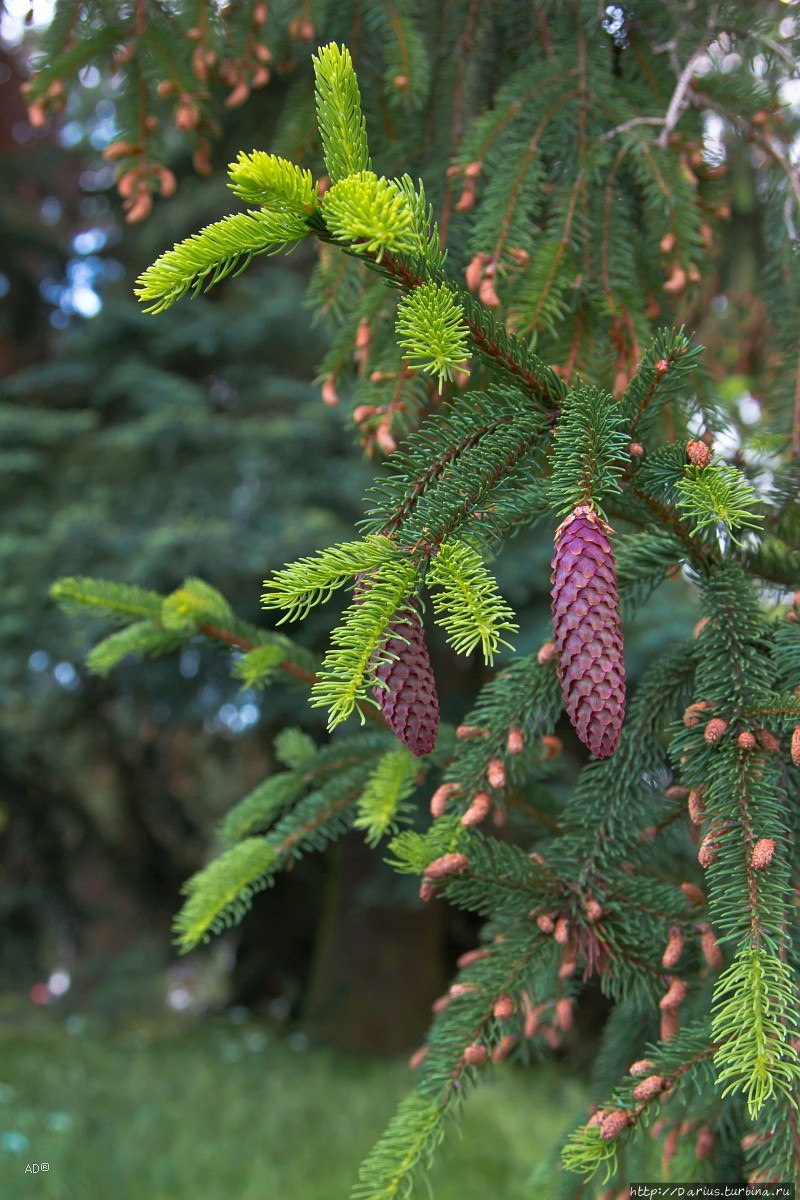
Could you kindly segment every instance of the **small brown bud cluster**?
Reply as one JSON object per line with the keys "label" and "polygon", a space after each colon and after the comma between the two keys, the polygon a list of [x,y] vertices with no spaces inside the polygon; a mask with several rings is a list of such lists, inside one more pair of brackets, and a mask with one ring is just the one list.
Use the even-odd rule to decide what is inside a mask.
{"label": "small brown bud cluster", "polygon": [[713,832],[708,832],[702,840],[698,853],[698,860],[702,868],[706,869],[713,865],[717,860],[718,856],[717,849],[717,839]]}
{"label": "small brown bud cluster", "polygon": [[409,1060],[408,1065],[411,1070],[415,1070],[422,1066],[427,1054],[427,1048],[423,1046],[416,1050],[411,1056]]}
{"label": "small brown bud cluster", "polygon": [[665,1077],[655,1074],[649,1076],[636,1085],[633,1091],[633,1098],[639,1101],[647,1101],[660,1094],[664,1089],[666,1082]]}
{"label": "small brown bud cluster", "polygon": [[780,745],[776,738],[768,731],[764,729],[756,729],[755,735],[761,747],[768,753],[778,753],[780,750]]}
{"label": "small brown bud cluster", "polygon": [[683,951],[684,941],[681,926],[674,924],[670,927],[667,945],[662,958],[662,966],[667,969],[673,968],[680,959]]}
{"label": "small brown bud cluster", "polygon": [[704,814],[704,801],[705,787],[698,787],[690,790],[688,797],[688,810],[690,819],[694,825],[699,827],[702,822]]}
{"label": "small brown bud cluster", "polygon": [[704,892],[694,884],[690,882],[683,882],[680,886],[683,893],[687,900],[692,904],[700,907],[706,903],[706,897]]}
{"label": "small brown bud cluster", "polygon": [[707,724],[704,731],[704,738],[707,743],[711,744],[715,744],[719,742],[728,728],[728,724],[723,718],[713,718]]}
{"label": "small brown bud cluster", "polygon": [[665,798],[671,801],[680,802],[687,799],[690,790],[681,785],[672,785],[665,790]]}
{"label": "small brown bud cluster", "polygon": [[683,717],[683,723],[686,728],[694,727],[700,723],[702,713],[712,707],[708,701],[697,701],[689,706],[685,711]]}
{"label": "small brown bud cluster", "polygon": [[488,1050],[486,1046],[478,1041],[467,1046],[464,1051],[464,1060],[466,1064],[474,1066],[479,1066],[486,1062],[488,1055]]}
{"label": "small brown bud cluster", "polygon": [[659,1002],[659,1007],[661,1010],[676,1007],[685,999],[688,990],[685,982],[681,979],[673,976],[670,980],[668,989]]}
{"label": "small brown bud cluster", "polygon": [[463,724],[457,727],[456,735],[459,740],[466,740],[478,737],[485,737],[487,733],[486,729],[473,725]]}
{"label": "small brown bud cluster", "polygon": [[524,746],[523,732],[519,726],[514,726],[509,729],[507,739],[507,750],[509,754],[516,755],[522,753]]}
{"label": "small brown bud cluster", "polygon": [[573,1019],[573,1008],[571,999],[568,997],[560,997],[556,1002],[553,1019],[553,1028],[566,1032],[572,1027]]}
{"label": "small brown bud cluster", "polygon": [[700,934],[701,946],[701,951],[708,966],[714,969],[721,969],[723,962],[722,953],[713,931],[707,923],[703,922],[696,927]]}
{"label": "small brown bud cluster", "polygon": [[515,1008],[513,999],[508,995],[505,994],[498,997],[495,1002],[493,1009],[493,1016],[498,1020],[507,1020],[513,1015]]}
{"label": "small brown bud cluster", "polygon": [[492,1053],[492,1061],[498,1063],[505,1060],[517,1041],[516,1035],[512,1034],[507,1034],[502,1037]]}
{"label": "small brown bud cluster", "polygon": [[537,661],[541,666],[555,659],[557,652],[555,642],[549,640],[541,646],[537,654]]}
{"label": "small brown bud cluster", "polygon": [[602,1116],[601,1121],[601,1139],[605,1141],[610,1141],[615,1139],[632,1123],[633,1119],[632,1115],[628,1109],[609,1112]]}
{"label": "small brown bud cluster", "polygon": [[629,444],[628,452],[631,458],[642,458],[644,454],[644,448],[639,442],[633,442]]}
{"label": "small brown bud cluster", "polygon": [[563,744],[560,738],[553,735],[546,735],[542,737],[541,742],[545,760],[548,760],[557,756],[563,752]]}
{"label": "small brown bud cluster", "polygon": [[488,793],[479,791],[475,796],[470,806],[461,818],[461,824],[466,827],[474,826],[483,822],[489,813],[492,805],[492,800]]}
{"label": "small brown bud cluster", "polygon": [[755,735],[749,731],[742,731],[737,738],[737,744],[739,748],[746,751],[750,751],[756,748],[757,742]]}
{"label": "small brown bud cluster", "polygon": [[686,449],[687,458],[691,464],[699,468],[705,468],[711,463],[712,457],[711,449],[702,441],[694,441],[692,440],[688,442]]}
{"label": "small brown bud cluster", "polygon": [[462,193],[455,205],[456,211],[461,212],[469,211],[474,207],[476,182],[481,170],[481,162],[474,161],[468,164],[463,169],[458,167],[450,170],[449,174],[458,174],[463,172],[464,182]]}
{"label": "small brown bud cluster", "polygon": [[751,859],[751,866],[757,870],[763,869],[769,866],[772,860],[776,847],[775,839],[767,838],[761,838],[757,842],[753,849]]}
{"label": "small brown bud cluster", "polygon": [[339,397],[336,390],[335,383],[335,377],[329,374],[324,381],[322,386],[321,393],[323,403],[330,407],[336,407],[339,403]]}
{"label": "small brown bud cluster", "polygon": [[791,741],[791,760],[794,765],[800,767],[800,724],[793,730]]}
{"label": "small brown bud cluster", "polygon": [[492,758],[489,762],[487,770],[488,781],[491,787],[495,789],[501,789],[505,787],[506,781],[506,771],[504,763],[500,758]]}
{"label": "small brown bud cluster", "polygon": [[638,1060],[631,1065],[628,1073],[632,1076],[636,1077],[653,1071],[653,1064],[650,1060],[644,1059],[642,1060]]}
{"label": "small brown bud cluster", "polygon": [[441,879],[453,874],[463,874],[468,865],[468,859],[464,854],[456,853],[448,853],[434,860],[428,864],[424,871],[424,878],[429,881]]}
{"label": "small brown bud cluster", "polygon": [[441,785],[436,789],[431,799],[430,806],[431,815],[436,819],[444,815],[447,803],[450,797],[458,792],[460,787],[455,783],[449,782]]}
{"label": "small brown bud cluster", "polygon": [[541,932],[548,935],[554,933],[555,921],[551,914],[543,913],[536,918],[537,925]]}
{"label": "small brown bud cluster", "polygon": [[471,951],[467,951],[458,957],[456,964],[459,969],[464,969],[491,956],[491,951],[487,948],[478,948]]}
{"label": "small brown bud cluster", "polygon": [[591,898],[586,902],[586,910],[587,918],[591,923],[595,923],[602,917],[603,913],[602,905],[597,899]]}

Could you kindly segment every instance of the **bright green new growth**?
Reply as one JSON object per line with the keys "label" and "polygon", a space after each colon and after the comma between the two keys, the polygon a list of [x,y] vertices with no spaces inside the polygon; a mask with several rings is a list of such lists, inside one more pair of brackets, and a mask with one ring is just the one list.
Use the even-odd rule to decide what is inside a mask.
{"label": "bright green new growth", "polygon": [[361,97],[349,50],[332,43],[323,48],[312,59],[315,74],[317,119],[322,140],[326,168],[333,185],[349,176],[370,171],[371,166],[367,141],[366,124],[361,109]]}
{"label": "bright green new growth", "polygon": [[469,332],[466,326],[463,310],[448,285],[429,282],[415,289],[399,302],[396,324],[396,332],[406,360],[412,368],[424,370],[438,377],[440,393],[444,381],[452,379],[455,372],[465,370],[469,349]]}
{"label": "bright green new growth", "polygon": [[496,582],[488,571],[479,553],[466,542],[444,543],[432,560],[427,579],[429,586],[435,589],[431,594],[434,612],[448,635],[448,639],[457,653],[470,654],[479,644],[485,661],[491,664],[500,646],[512,647],[500,635],[517,631],[518,627],[513,621],[513,612],[499,594]]}
{"label": "bright green new growth", "polygon": [[269,209],[274,212],[284,212],[304,218],[317,207],[317,194],[311,172],[277,156],[260,151],[254,151],[248,154],[241,151],[236,161],[229,166],[230,186],[234,193],[248,205],[258,205]]}
{"label": "bright green new growth", "polygon": [[184,888],[187,899],[175,922],[175,930],[181,950],[187,952],[208,938],[209,934],[240,920],[249,907],[254,894],[268,886],[276,866],[277,854],[272,845],[261,837],[250,837],[232,847],[189,880]]}
{"label": "bright green new growth", "polygon": [[276,572],[272,578],[264,581],[265,591],[262,596],[262,604],[265,609],[280,609],[285,613],[280,622],[305,619],[312,608],[327,601],[336,590],[347,585],[356,575],[370,571],[384,563],[396,550],[390,539],[377,535],[371,535],[358,542],[340,544],[320,552],[312,558],[303,558]]}
{"label": "bright green new growth", "polygon": [[796,983],[786,963],[764,949],[745,946],[717,982],[711,1028],[713,1037],[722,1039],[715,1056],[719,1082],[728,1084],[722,1093],[743,1092],[751,1118],[755,1118],[765,1103],[778,1090],[793,1108],[797,1108],[796,1092],[800,1079],[800,1060],[791,1042],[800,1036],[800,1023]]}
{"label": "bright green new growth", "polygon": [[350,716],[361,702],[376,703],[369,691],[375,683],[375,669],[379,659],[381,643],[396,612],[412,596],[417,580],[417,569],[408,556],[395,554],[370,573],[369,586],[345,613],[342,623],[335,629],[331,637],[331,645],[312,690],[312,706],[328,708],[328,728],[332,729]]}
{"label": "bright green new growth", "polygon": [[358,815],[354,822],[354,828],[366,830],[366,842],[374,848],[385,834],[396,832],[398,819],[415,811],[406,802],[417,786],[417,779],[420,769],[419,760],[402,746],[387,752],[379,761],[366,783],[358,804]]}
{"label": "bright green new growth", "polygon": [[323,198],[322,213],[330,233],[337,240],[346,244],[356,251],[376,254],[379,261],[384,251],[410,252],[420,248],[420,236],[415,227],[415,214],[406,196],[395,182],[377,176],[369,170],[343,178],[328,190]]}
{"label": "bright green new growth", "polygon": [[720,523],[725,526],[733,541],[739,544],[732,531],[746,526],[756,528],[760,527],[761,519],[758,513],[752,511],[754,506],[759,506],[758,496],[750,483],[734,465],[725,463],[717,463],[704,468],[687,465],[684,478],[677,483],[676,487],[679,497],[677,505],[692,517],[697,532]]}
{"label": "bright green new growth", "polygon": [[227,276],[245,269],[255,255],[274,254],[303,239],[309,231],[304,219],[287,209],[231,215],[205,228],[165,253],[139,277],[135,294],[145,306],[145,311],[156,314],[164,312],[191,290],[195,296],[202,290],[208,290]]}

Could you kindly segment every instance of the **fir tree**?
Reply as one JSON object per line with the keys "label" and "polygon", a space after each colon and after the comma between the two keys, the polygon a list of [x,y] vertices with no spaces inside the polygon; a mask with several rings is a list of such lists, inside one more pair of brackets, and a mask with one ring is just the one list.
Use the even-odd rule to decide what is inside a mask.
{"label": "fir tree", "polygon": [[[587,1194],[653,1175],[653,1141],[667,1178],[800,1182],[796,881],[800,688],[798,471],[800,415],[789,312],[797,314],[798,258],[791,251],[800,187],[788,148],[797,122],[780,98],[792,46],[780,5],[612,6],[508,4],[497,10],[466,4],[416,20],[406,8],[367,4],[350,30],[377,39],[382,60],[365,64],[364,98],[348,49],[334,41],[314,52],[315,100],[300,81],[286,121],[286,143],[305,150],[312,102],[327,175],[315,184],[304,163],[256,150],[231,165],[231,187],[249,208],[212,224],[163,254],[138,280],[138,299],[154,314],[248,266],[253,258],[312,242],[320,252],[311,299],[340,327],[320,372],[328,392],[349,392],[362,441],[389,456],[370,497],[361,536],[279,569],[265,583],[264,608],[295,621],[342,589],[354,593],[321,664],[313,662],[285,634],[237,622],[222,594],[193,578],[169,597],[83,578],[59,581],[55,599],[123,622],[91,655],[102,672],[130,653],[165,653],[195,635],[241,649],[236,671],[252,687],[288,674],[307,681],[332,730],[357,713],[364,724],[320,747],[288,734],[282,771],[243,800],[222,826],[229,848],[189,882],[176,933],[186,951],[240,915],[283,866],[355,826],[376,846],[386,835],[396,871],[418,877],[424,902],[438,895],[486,918],[482,946],[462,959],[458,977],[437,1010],[419,1066],[419,1082],[364,1165],[354,1196],[367,1200],[406,1196],[489,1059],[547,1053],[568,1033],[581,984],[594,976],[614,1002],[595,1073],[596,1111],[568,1137],[551,1195]],[[725,173],[702,134],[719,126],[725,144],[748,138],[762,176],[769,300],[775,311],[761,442],[750,441],[685,326],[701,305],[728,210]],[[425,718],[423,604],[459,653],[480,648],[489,664],[517,631],[488,564],[511,535],[538,522],[554,542],[554,641],[505,660],[459,728],[441,727],[433,749],[388,712],[386,695]],[[673,643],[650,664],[623,705],[623,631],[632,611],[677,567],[692,584],[702,613],[693,638]],[[566,801],[549,812],[534,806],[560,778],[556,728],[563,692],[568,714],[592,753]],[[516,843],[485,832],[487,816],[520,813]],[[428,821],[411,799],[441,771]],[[730,462],[712,443],[722,431],[739,435]],[[430,119],[430,159],[419,152],[417,129]],[[30,94],[58,79],[57,56]],[[431,58],[437,44],[452,50],[440,72]],[[232,100],[248,86],[231,68]]]}

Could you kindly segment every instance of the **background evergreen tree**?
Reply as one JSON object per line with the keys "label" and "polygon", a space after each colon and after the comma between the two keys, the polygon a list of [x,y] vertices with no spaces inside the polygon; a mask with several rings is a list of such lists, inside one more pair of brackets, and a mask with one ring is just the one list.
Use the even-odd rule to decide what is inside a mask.
{"label": "background evergreen tree", "polygon": [[[486,918],[480,947],[464,956],[417,1061],[422,1078],[364,1167],[355,1194],[363,1199],[404,1195],[489,1058],[546,1053],[568,1036],[581,985],[594,977],[614,1003],[595,1068],[596,1112],[568,1138],[552,1195],[590,1194],[660,1170],[676,1179],[799,1179],[795,875],[800,725],[797,582],[800,431],[796,356],[798,180],[790,149],[798,121],[785,101],[796,24],[784,6],[650,5],[454,5],[421,18],[380,4],[331,11],[324,33],[353,46],[326,45],[299,71],[271,151],[243,152],[230,168],[231,187],[248,209],[214,223],[161,256],[139,279],[138,297],[155,313],[249,265],[252,257],[315,240],[320,256],[310,295],[338,329],[320,371],[326,396],[349,395],[362,443],[390,457],[370,495],[361,534],[283,568],[266,580],[265,607],[298,620],[341,587],[355,592],[321,664],[275,629],[235,618],[223,593],[193,578],[169,594],[72,576],[53,588],[61,604],[116,616],[122,626],[92,650],[89,666],[104,674],[129,654],[164,653],[197,636],[239,647],[234,674],[252,688],[288,675],[306,679],[332,730],[358,710],[372,725],[320,744],[291,729],[277,743],[283,766],[235,807],[219,829],[227,848],[190,882],[176,931],[185,950],[236,918],[283,867],[355,826],[375,846],[388,834],[395,870],[420,880],[423,901],[438,895]],[[203,108],[179,70],[209,83],[217,62],[235,105],[249,88],[240,27],[222,22],[208,51],[206,21],[141,4],[132,26],[97,20],[104,40],[54,21],[48,61],[28,93],[40,121],[69,69],[115,47],[125,87],[138,76],[138,132],[113,144],[130,221],[148,214],[151,188],[171,189],[146,152],[148,72],[156,72],[159,20],[185,33],[188,67],[157,66],[179,128],[202,128]],[[494,659],[515,636],[517,623],[486,564],[512,534],[535,527],[554,558],[554,639],[502,663],[459,726],[438,729],[421,621],[422,595],[455,650]],[[719,341],[736,329],[719,254],[738,198],[764,219],[754,246],[765,319],[752,333],[746,385],[721,356],[704,358],[685,328]],[[623,681],[619,604],[625,633],[659,586],[678,569],[699,608],[695,637],[677,639],[666,623],[661,652]],[[262,64],[266,44],[280,62],[317,34],[305,13],[274,29],[257,5],[243,43]],[[564,702],[579,738],[596,756],[575,776],[554,732]],[[327,176],[316,184],[303,161],[315,162],[317,127]],[[480,828],[491,812],[500,831],[510,816],[514,836]],[[434,782],[430,821],[418,798]]]}

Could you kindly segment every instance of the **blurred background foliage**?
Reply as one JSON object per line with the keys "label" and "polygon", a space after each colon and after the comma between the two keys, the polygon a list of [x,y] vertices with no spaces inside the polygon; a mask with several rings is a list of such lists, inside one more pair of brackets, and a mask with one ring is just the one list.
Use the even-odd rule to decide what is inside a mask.
{"label": "blurred background foliage", "polygon": [[[162,249],[231,208],[222,172],[200,180],[178,138],[169,164],[179,182],[177,194],[140,227],[124,225],[112,169],[100,156],[114,125],[114,92],[96,70],[87,68],[62,117],[37,130],[30,125],[18,89],[25,72],[16,18],[7,7],[0,63],[0,588],[0,974],[0,1020],[30,1025],[30,1042],[14,1038],[2,1101],[21,1103],[16,1151],[25,1153],[36,1131],[56,1144],[67,1091],[90,1114],[111,1098],[157,1165],[170,1132],[157,1115],[183,1104],[193,1157],[204,1129],[247,1092],[245,1120],[262,1094],[291,1098],[264,1154],[236,1165],[241,1147],[230,1137],[227,1185],[201,1186],[190,1173],[130,1183],[130,1161],[102,1167],[103,1138],[82,1142],[79,1195],[323,1196],[308,1180],[236,1175],[235,1170],[270,1171],[296,1129],[319,1119],[312,1097],[331,1120],[318,1149],[342,1143],[334,1111],[355,1106],[365,1119],[337,1181],[324,1179],[325,1196],[344,1194],[356,1166],[406,1085],[402,1070],[359,1062],[352,1091],[344,1060],[314,1059],[303,1101],[294,1096],[292,1047],[270,1042],[271,1071],[261,1073],[261,1034],[216,1021],[183,1048],[171,1026],[116,1032],[124,1013],[160,1018],[168,1008],[194,1015],[247,1010],[340,1050],[397,1054],[413,1049],[456,956],[476,943],[470,919],[436,904],[426,907],[352,834],[324,858],[309,855],[259,899],[244,924],[186,962],[176,962],[170,930],[184,880],[208,859],[220,816],[271,769],[273,734],[292,723],[323,737],[323,723],[301,686],[237,693],[228,654],[198,642],[178,657],[122,666],[107,682],[87,675],[82,659],[97,630],[61,616],[46,594],[58,575],[98,575],[168,592],[193,574],[220,588],[241,618],[260,623],[259,582],[276,566],[351,535],[375,467],[355,449],[352,419],[321,401],[317,370],[326,348],[325,331],[313,325],[303,296],[315,260],[311,251],[255,265],[240,279],[156,322],[137,310],[132,282]],[[771,366],[763,358],[764,307],[757,284],[765,253],[754,158],[745,146],[729,148],[733,210],[690,317],[729,396],[732,428],[758,418],[752,397]],[[490,1087],[473,1102],[462,1174],[436,1176],[436,1196],[531,1195],[529,1146],[550,1138],[575,1106],[574,1095],[546,1075],[538,1086],[555,1125],[527,1126],[513,1078],[499,1100]],[[549,539],[529,533],[512,542],[498,561],[498,576],[522,628],[516,650],[527,652],[542,642],[549,621]],[[686,583],[676,577],[630,620],[625,634],[630,677],[662,644],[691,630],[693,608]],[[267,147],[294,84],[279,77],[242,107],[224,110],[216,163],[230,162],[242,147]],[[432,652],[445,718],[467,711],[486,673],[434,640]],[[604,1003],[590,992],[564,1055],[577,1067],[589,1057]],[[30,1014],[38,1004],[73,1022],[74,1042],[51,1042]],[[323,607],[300,635],[312,649],[321,650],[334,617]],[[583,755],[565,724],[566,783]],[[216,1061],[236,1080],[220,1084]]]}

